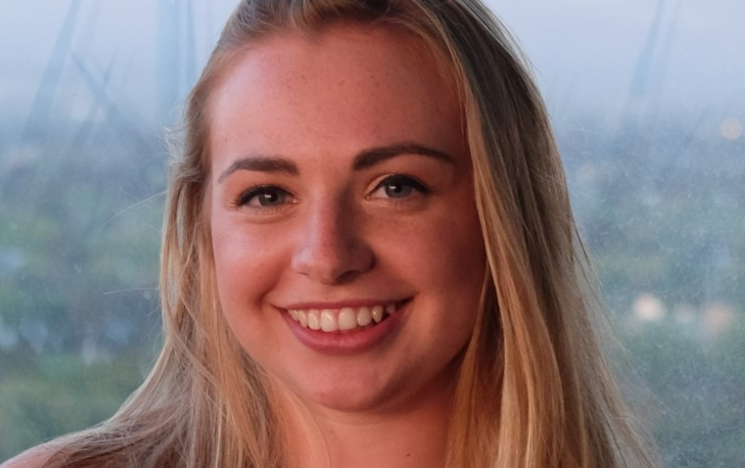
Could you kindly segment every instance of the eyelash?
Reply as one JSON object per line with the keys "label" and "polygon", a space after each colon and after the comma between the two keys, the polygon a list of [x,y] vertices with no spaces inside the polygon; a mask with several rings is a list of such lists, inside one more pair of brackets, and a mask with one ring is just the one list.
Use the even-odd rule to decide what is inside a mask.
{"label": "eyelash", "polygon": [[[256,208],[272,208],[280,205],[286,203],[286,199],[292,195],[287,191],[279,187],[272,185],[260,185],[248,189],[240,194],[236,201],[236,206],[240,207],[247,206],[252,206]],[[430,190],[422,183],[412,177],[400,174],[395,174],[386,177],[380,181],[371,194],[369,198],[376,198],[376,193],[382,190],[385,194],[385,199],[397,200],[407,198],[411,196],[413,190],[425,196]],[[404,195],[392,193],[388,189],[399,190],[404,189]],[[262,197],[272,197],[267,205],[263,203]],[[258,203],[258,205],[251,204],[255,199]]]}
{"label": "eyelash", "polygon": [[[273,208],[286,202],[286,200],[291,194],[287,191],[279,187],[271,185],[263,185],[259,186],[253,187],[241,193],[236,201],[236,205],[240,207],[245,206],[249,206],[253,200],[257,200],[259,205],[252,205],[257,208]],[[280,196],[280,203],[264,204],[262,202],[261,196]]]}
{"label": "eyelash", "polygon": [[[429,194],[429,189],[422,183],[412,177],[400,174],[396,174],[385,177],[375,188],[372,194],[373,195],[380,190],[384,190],[386,198],[397,200],[411,196],[411,189],[424,195]],[[387,190],[392,187],[400,188],[403,187],[408,191],[402,196],[394,196]]]}

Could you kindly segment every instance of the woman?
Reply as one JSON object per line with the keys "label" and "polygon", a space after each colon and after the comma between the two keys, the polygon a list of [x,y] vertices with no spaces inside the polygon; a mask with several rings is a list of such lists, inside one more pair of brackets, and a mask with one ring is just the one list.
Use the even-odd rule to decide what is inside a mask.
{"label": "woman", "polygon": [[367,467],[604,467],[653,466],[628,419],[596,338],[598,321],[589,298],[582,252],[571,213],[562,170],[541,98],[505,30],[477,0],[248,0],[238,5],[187,104],[185,142],[173,166],[165,228],[161,276],[165,346],[150,377],[113,418],[97,428],[56,441],[17,460],[12,466]]}

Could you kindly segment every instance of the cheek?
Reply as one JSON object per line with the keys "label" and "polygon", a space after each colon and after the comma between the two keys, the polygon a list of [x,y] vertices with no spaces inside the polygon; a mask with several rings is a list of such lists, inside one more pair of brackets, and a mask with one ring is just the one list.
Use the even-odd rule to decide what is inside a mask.
{"label": "cheek", "polygon": [[435,272],[440,281],[459,289],[464,288],[469,289],[469,285],[478,284],[479,289],[483,278],[485,263],[485,251],[478,218],[474,215],[442,217],[439,222],[425,230],[427,236],[426,240],[418,240],[422,245],[421,256],[422,264],[426,266],[428,271]]}
{"label": "cheek", "polygon": [[265,361],[267,356],[278,355],[280,341],[275,334],[275,315],[263,307],[263,302],[266,295],[275,285],[279,277],[278,268],[280,254],[272,246],[276,244],[262,238],[258,234],[224,218],[216,217],[211,220],[213,251],[214,255],[217,290],[223,315],[229,327],[245,351],[259,361]]}
{"label": "cheek", "polygon": [[409,226],[406,232],[397,231],[396,251],[387,256],[395,267],[398,275],[411,283],[427,300],[427,308],[438,311],[442,316],[439,323],[449,327],[456,327],[459,331],[453,335],[469,334],[476,316],[482,290],[486,265],[485,250],[479,222],[477,215],[461,208],[460,211],[447,209],[443,214],[418,226]]}
{"label": "cheek", "polygon": [[453,220],[452,224],[446,225],[440,231],[439,240],[435,239],[435,246],[439,241],[439,252],[433,250],[432,258],[438,258],[438,264],[431,267],[434,271],[440,271],[437,280],[446,296],[445,302],[451,305],[458,313],[451,316],[455,326],[467,327],[469,334],[475,319],[482,291],[486,264],[485,249],[478,219],[475,215],[459,220]]}
{"label": "cheek", "polygon": [[[273,263],[276,264],[278,256],[272,249],[272,243],[257,237],[246,231],[245,227],[220,217],[214,217],[211,222],[213,251],[215,262],[216,279],[221,302],[226,316],[238,308],[257,301],[273,282]],[[263,247],[256,248],[257,244]]]}

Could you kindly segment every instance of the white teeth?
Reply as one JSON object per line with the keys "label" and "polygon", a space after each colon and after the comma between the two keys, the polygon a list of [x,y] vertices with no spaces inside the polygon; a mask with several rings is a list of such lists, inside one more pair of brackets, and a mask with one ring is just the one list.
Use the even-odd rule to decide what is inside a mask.
{"label": "white teeth", "polygon": [[361,307],[358,312],[356,318],[357,325],[363,327],[369,325],[372,321],[372,316],[369,308],[365,307]]}
{"label": "white teeth", "polygon": [[352,308],[344,308],[340,310],[338,318],[338,329],[341,331],[351,330],[357,327],[357,315]]}
{"label": "white teeth", "polygon": [[372,318],[375,322],[375,323],[379,323],[382,320],[383,316],[383,310],[384,310],[382,306],[377,305],[372,308],[371,312]]}
{"label": "white teeth", "polygon": [[321,325],[321,329],[325,332],[332,332],[338,330],[338,326],[336,318],[332,312],[332,311],[324,309],[326,310],[322,310],[320,318]]}
{"label": "white teeth", "polygon": [[308,328],[312,329],[313,330],[319,330],[320,328],[320,318],[317,310],[311,309],[308,313]]}
{"label": "white teeth", "polygon": [[380,323],[384,317],[393,313],[397,310],[394,302],[390,304],[377,305],[370,307],[361,307],[356,309],[351,307],[346,307],[339,309],[326,309],[320,310],[312,309],[308,310],[290,309],[288,311],[289,316],[303,327],[326,332],[348,331],[374,324]]}

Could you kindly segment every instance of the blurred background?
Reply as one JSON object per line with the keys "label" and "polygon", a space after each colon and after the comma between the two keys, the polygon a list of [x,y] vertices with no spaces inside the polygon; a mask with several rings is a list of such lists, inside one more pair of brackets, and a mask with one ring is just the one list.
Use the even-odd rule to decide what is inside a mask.
{"label": "blurred background", "polygon": [[[546,98],[564,158],[577,217],[595,262],[607,303],[628,359],[653,399],[646,415],[668,467],[741,467],[745,456],[745,103],[745,3],[740,0],[490,0],[491,5],[524,46]],[[182,99],[199,72],[234,1],[154,0],[102,1],[88,0],[0,0],[0,377],[0,461],[54,436],[89,426],[110,416],[148,371],[159,345],[160,329],[157,285],[159,244],[167,165],[166,128],[178,127]],[[635,383],[627,387],[641,395],[646,391]]]}

